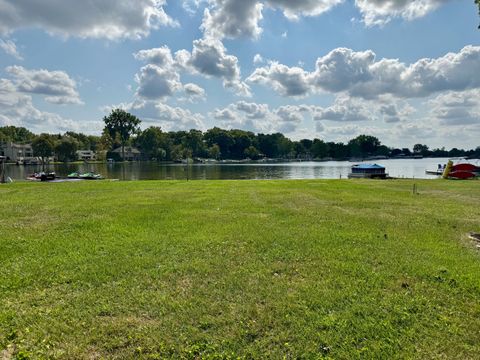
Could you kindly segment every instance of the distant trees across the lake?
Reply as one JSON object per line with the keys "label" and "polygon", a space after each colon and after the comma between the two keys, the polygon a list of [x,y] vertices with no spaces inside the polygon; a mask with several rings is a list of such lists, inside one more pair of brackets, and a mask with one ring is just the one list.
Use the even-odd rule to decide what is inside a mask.
{"label": "distant trees across the lake", "polygon": [[114,110],[110,116],[105,118],[105,128],[101,136],[95,136],[72,132],[61,134],[34,134],[26,128],[12,126],[0,127],[0,144],[11,142],[22,144],[33,144],[34,156],[45,157],[54,154],[59,161],[77,161],[76,151],[81,150],[90,150],[98,154],[103,153],[98,159],[121,156],[125,145],[138,150],[144,160],[177,161],[188,158],[208,158],[218,160],[226,159],[237,160],[247,159],[256,160],[264,158],[279,159],[299,159],[303,160],[328,159],[342,160],[351,158],[382,157],[428,156],[439,157],[480,156],[480,146],[473,150],[436,148],[432,149],[423,144],[414,144],[413,148],[393,148],[383,144],[378,138],[370,135],[360,135],[346,143],[328,142],[318,138],[293,141],[280,133],[266,134],[258,134],[238,129],[228,130],[215,127],[204,132],[198,130],[165,132],[159,127],[150,127],[143,130],[139,130],[140,120]]}

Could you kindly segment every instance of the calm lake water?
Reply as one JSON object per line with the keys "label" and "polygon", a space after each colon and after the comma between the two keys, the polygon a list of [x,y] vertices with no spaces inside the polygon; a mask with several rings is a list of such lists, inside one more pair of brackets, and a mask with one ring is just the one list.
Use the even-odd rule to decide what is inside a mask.
{"label": "calm lake water", "polygon": [[[85,172],[89,171],[102,174],[105,178],[125,180],[159,180],[170,179],[177,180],[186,179],[188,170],[188,177],[195,180],[216,179],[331,179],[346,178],[354,162],[342,161],[331,161],[329,162],[297,162],[266,164],[195,164],[187,167],[181,164],[159,164],[154,162],[106,164],[54,165],[46,167],[50,171],[55,171],[58,176],[65,176],[73,172]],[[435,170],[439,163],[444,164],[448,162],[449,158],[426,158],[424,159],[394,159],[373,161],[386,167],[388,174],[393,177],[418,178],[436,178],[436,176],[426,175],[425,170]],[[41,170],[41,166],[28,166],[6,165],[7,176],[15,180],[24,180],[28,175]],[[478,160],[468,161],[478,164]]]}

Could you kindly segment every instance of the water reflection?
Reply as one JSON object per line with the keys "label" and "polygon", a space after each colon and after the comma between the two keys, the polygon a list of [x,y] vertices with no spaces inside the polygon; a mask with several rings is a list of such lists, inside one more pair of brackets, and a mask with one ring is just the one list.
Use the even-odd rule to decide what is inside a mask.
{"label": "water reflection", "polygon": [[[262,163],[248,164],[195,164],[188,167],[182,164],[160,164],[153,162],[144,163],[86,164],[65,164],[48,166],[47,170],[56,172],[58,176],[65,176],[73,172],[85,172],[89,171],[101,174],[109,179],[132,180],[184,180],[188,178],[196,180],[217,179],[333,179],[346,178],[353,163],[332,161],[330,162],[301,162],[266,164]],[[437,168],[438,164],[443,164],[447,162],[447,158],[429,159],[380,160],[376,162],[385,166],[391,177],[420,178],[435,178],[435,176],[425,174],[426,169],[433,170]],[[7,165],[7,175],[16,180],[23,180],[30,174],[41,170],[41,166],[25,166]]]}

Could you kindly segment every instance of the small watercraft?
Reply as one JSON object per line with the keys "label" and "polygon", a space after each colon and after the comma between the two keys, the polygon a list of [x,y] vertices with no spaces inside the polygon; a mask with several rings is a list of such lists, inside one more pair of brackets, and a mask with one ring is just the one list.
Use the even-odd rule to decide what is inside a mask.
{"label": "small watercraft", "polygon": [[93,173],[94,172],[89,172],[82,174],[78,176],[79,179],[88,180],[99,180],[103,179],[102,175]]}
{"label": "small watercraft", "polygon": [[453,171],[448,174],[448,178],[455,179],[471,179],[476,177],[476,174],[472,172],[466,171]]}
{"label": "small watercraft", "polygon": [[453,172],[458,171],[463,171],[475,173],[480,173],[480,167],[477,166],[473,164],[467,163],[461,163],[452,166],[452,170]]}
{"label": "small watercraft", "polygon": [[104,179],[102,175],[93,173],[94,172],[89,172],[81,174],[77,172],[73,172],[66,177],[70,179],[90,180],[99,180]]}
{"label": "small watercraft", "polygon": [[32,174],[27,177],[27,180],[34,181],[43,181],[41,182],[48,181],[52,181],[56,179],[56,175],[55,172],[48,172],[50,173],[43,172],[39,172],[41,173],[36,173]]}
{"label": "small watercraft", "polygon": [[428,175],[434,175],[441,176],[443,173],[443,169],[441,170],[427,170],[424,172]]}
{"label": "small watercraft", "polygon": [[458,179],[462,180],[467,179],[471,179],[475,178],[480,175],[480,168],[475,165],[467,163],[462,163],[454,165],[452,161],[449,161],[445,169],[443,174],[443,178],[448,179]]}

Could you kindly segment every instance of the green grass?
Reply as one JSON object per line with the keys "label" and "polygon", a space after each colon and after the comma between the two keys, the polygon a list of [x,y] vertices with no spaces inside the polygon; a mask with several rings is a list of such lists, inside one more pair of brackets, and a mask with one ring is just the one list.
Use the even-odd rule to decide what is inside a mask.
{"label": "green grass", "polygon": [[362,358],[475,359],[480,352],[480,254],[468,237],[470,231],[480,232],[480,181],[416,181],[420,195],[412,195],[413,181],[311,181],[90,182],[53,184],[15,184],[0,186],[0,357],[83,359],[110,358],[184,358],[188,359],[231,358],[330,358],[341,359]]}

